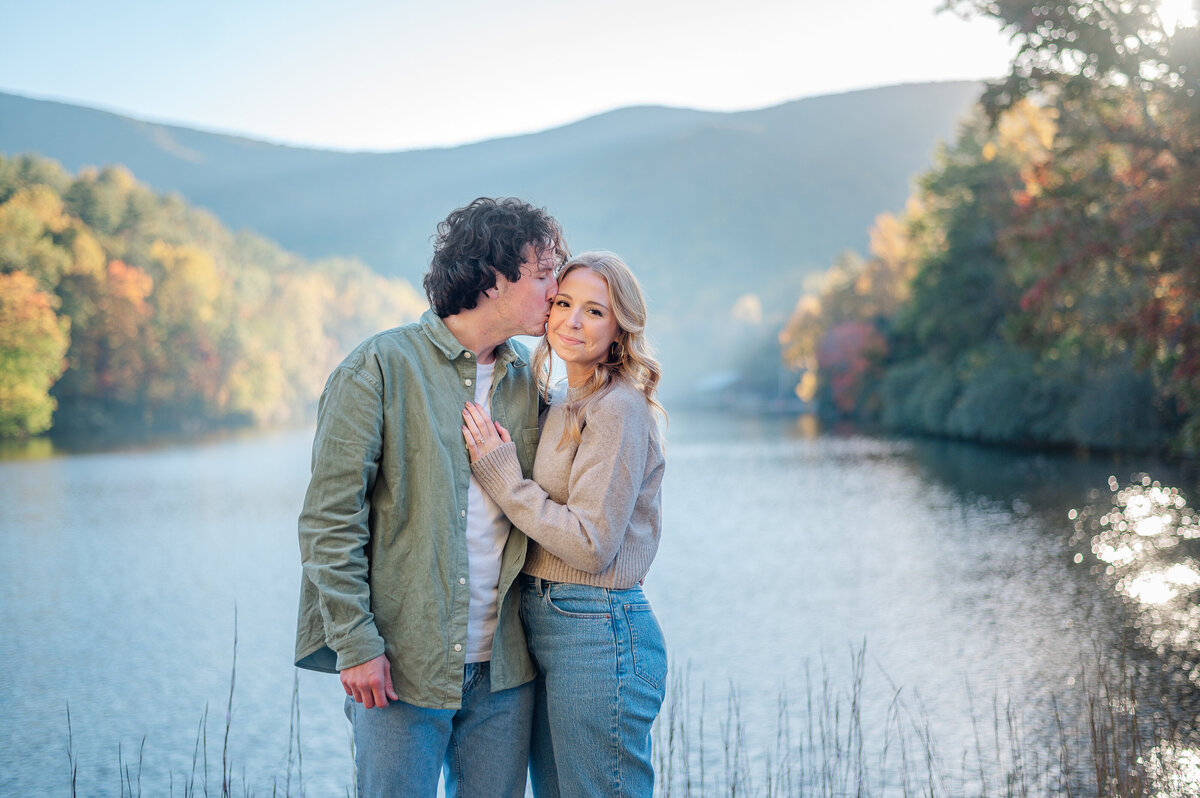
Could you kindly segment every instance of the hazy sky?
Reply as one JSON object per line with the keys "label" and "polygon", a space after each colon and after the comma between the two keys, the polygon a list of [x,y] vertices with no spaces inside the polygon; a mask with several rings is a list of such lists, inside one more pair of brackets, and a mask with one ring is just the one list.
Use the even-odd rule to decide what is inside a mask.
{"label": "hazy sky", "polygon": [[208,0],[204,3],[32,0],[6,4],[0,36],[0,91],[83,104],[132,116],[288,143],[349,149],[396,149],[453,144],[548,128],[626,105],[657,104],[715,110],[758,108],[808,96],[907,82],[994,77],[1005,72],[1012,48],[995,23],[935,13],[942,0],[446,0],[325,0]]}

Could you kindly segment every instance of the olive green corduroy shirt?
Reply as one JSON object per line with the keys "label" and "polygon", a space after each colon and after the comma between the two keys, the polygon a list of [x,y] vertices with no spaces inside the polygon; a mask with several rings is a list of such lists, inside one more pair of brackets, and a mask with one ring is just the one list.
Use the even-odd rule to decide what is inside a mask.
{"label": "olive green corduroy shirt", "polygon": [[[434,708],[460,707],[470,592],[465,532],[470,463],[461,433],[463,405],[474,399],[475,359],[431,310],[417,322],[377,334],[357,347],[332,373],[321,396],[312,456],[312,475],[298,524],[303,568],[295,659],[299,667],[332,672],[352,667],[387,653],[396,692],[407,703]],[[511,431],[524,476],[530,476],[537,443],[538,396],[525,349],[513,341],[497,346],[491,400],[492,416]],[[534,677],[518,614],[519,590],[509,591],[525,560],[527,538],[514,527],[503,550],[498,589],[498,619],[491,659],[492,690],[507,689]]]}

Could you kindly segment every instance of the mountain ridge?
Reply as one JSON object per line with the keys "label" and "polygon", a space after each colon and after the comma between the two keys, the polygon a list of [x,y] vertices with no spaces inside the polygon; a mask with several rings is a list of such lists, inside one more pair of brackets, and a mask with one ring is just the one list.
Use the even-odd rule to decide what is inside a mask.
{"label": "mountain ridge", "polygon": [[939,143],[952,138],[963,115],[973,107],[983,84],[961,81],[893,86],[808,98],[748,111],[716,112],[661,106],[637,106],[610,111],[545,131],[448,147],[377,153],[309,149],[137,120],[62,103],[0,93],[0,151],[13,156],[28,151],[56,160],[71,172],[88,165],[122,164],[158,192],[177,192],[234,230],[248,228],[309,259],[338,255],[358,257],[378,272],[418,283],[427,265],[436,224],[451,210],[478,196],[518,196],[548,209],[561,221],[572,249],[607,248],[622,254],[644,283],[665,355],[697,346],[716,357],[724,348],[722,326],[737,325],[730,311],[738,299],[753,293],[762,307],[763,335],[769,338],[800,295],[807,276],[825,269],[841,251],[866,248],[868,228],[879,213],[902,209],[915,176],[926,169]]}

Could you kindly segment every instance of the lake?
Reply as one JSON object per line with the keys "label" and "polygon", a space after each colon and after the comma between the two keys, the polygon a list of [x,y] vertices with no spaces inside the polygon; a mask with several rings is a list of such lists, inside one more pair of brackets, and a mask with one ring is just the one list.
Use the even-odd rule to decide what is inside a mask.
{"label": "lake", "polygon": [[[1077,697],[1099,661],[1113,661],[1129,645],[1141,671],[1175,692],[1153,708],[1194,729],[1200,643],[1198,476],[1194,468],[1155,460],[1030,453],[819,429],[811,418],[679,413],[670,419],[662,547],[645,585],[669,640],[678,714],[691,717],[693,771],[702,713],[709,784],[721,780],[723,737],[737,740],[756,788],[764,785],[781,732],[781,696],[794,739],[805,729],[841,739],[855,717],[862,753],[882,791],[901,784],[893,770],[901,755],[937,763],[946,792],[999,780],[994,724],[1016,718],[1023,743],[1049,760],[1056,756],[1056,707],[1067,726],[1080,721]],[[0,450],[0,676],[0,795],[70,794],[72,757],[82,795],[202,793],[219,794],[224,750],[238,793],[300,795],[344,795],[352,782],[349,732],[337,677],[296,671],[291,665],[299,570],[295,521],[307,480],[311,428],[99,451],[67,453],[42,442]],[[1186,766],[1193,751],[1169,752]]]}

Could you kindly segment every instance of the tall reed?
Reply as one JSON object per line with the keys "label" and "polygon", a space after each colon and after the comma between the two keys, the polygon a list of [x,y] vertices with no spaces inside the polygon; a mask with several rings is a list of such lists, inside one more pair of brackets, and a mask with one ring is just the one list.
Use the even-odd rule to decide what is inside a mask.
{"label": "tall reed", "polygon": [[[803,705],[797,713],[785,692],[778,697],[774,730],[756,730],[767,742],[752,752],[747,745],[739,691],[731,684],[718,725],[719,740],[706,737],[710,707],[702,684],[698,704],[694,701],[690,666],[673,673],[663,711],[654,730],[658,794],[667,798],[884,798],[888,796],[939,798],[1039,798],[1043,796],[1135,798],[1195,798],[1200,795],[1200,747],[1186,734],[1154,713],[1142,713],[1134,671],[1123,658],[1115,664],[1097,663],[1068,696],[1051,696],[1051,718],[1030,718],[1009,700],[994,696],[989,717],[979,717],[968,689],[971,735],[948,760],[923,707],[911,708],[900,687],[890,684],[892,698],[887,706],[864,706],[865,644],[851,651],[849,687],[835,691],[825,665],[818,683],[806,667]],[[1073,721],[1064,716],[1062,699],[1071,701]]]}
{"label": "tall reed", "polygon": [[[971,734],[947,760],[918,696],[911,707],[903,689],[887,680],[891,697],[885,706],[865,703],[866,643],[850,651],[848,687],[836,689],[823,661],[819,681],[806,666],[803,702],[797,705],[782,691],[775,705],[773,737],[757,729],[753,739],[770,739],[769,744],[752,749],[742,711],[744,699],[738,686],[730,682],[724,701],[717,701],[716,739],[712,739],[714,704],[704,683],[695,686],[690,666],[671,669],[666,700],[653,733],[658,795],[667,798],[1041,798],[1194,798],[1200,794],[1200,744],[1189,731],[1144,708],[1139,700],[1137,671],[1124,658],[1086,670],[1071,695],[1051,697],[1051,718],[1033,718],[1035,729],[1052,731],[1051,739],[1030,731],[1031,718],[998,695],[992,698],[990,713],[981,718],[968,689]],[[285,775],[273,779],[271,796],[304,797],[299,680],[294,674]],[[252,795],[243,769],[240,785],[234,777],[236,756],[230,745],[236,677],[237,631],[222,745],[221,798]],[[190,772],[182,785],[182,798],[209,798],[207,705],[197,727]],[[142,795],[143,737],[136,762],[126,762],[123,746],[118,746],[119,796]],[[107,791],[81,785],[70,710],[67,706],[67,755],[72,796]],[[175,796],[173,772],[167,795]],[[1070,713],[1063,713],[1063,700],[1070,702]]]}

